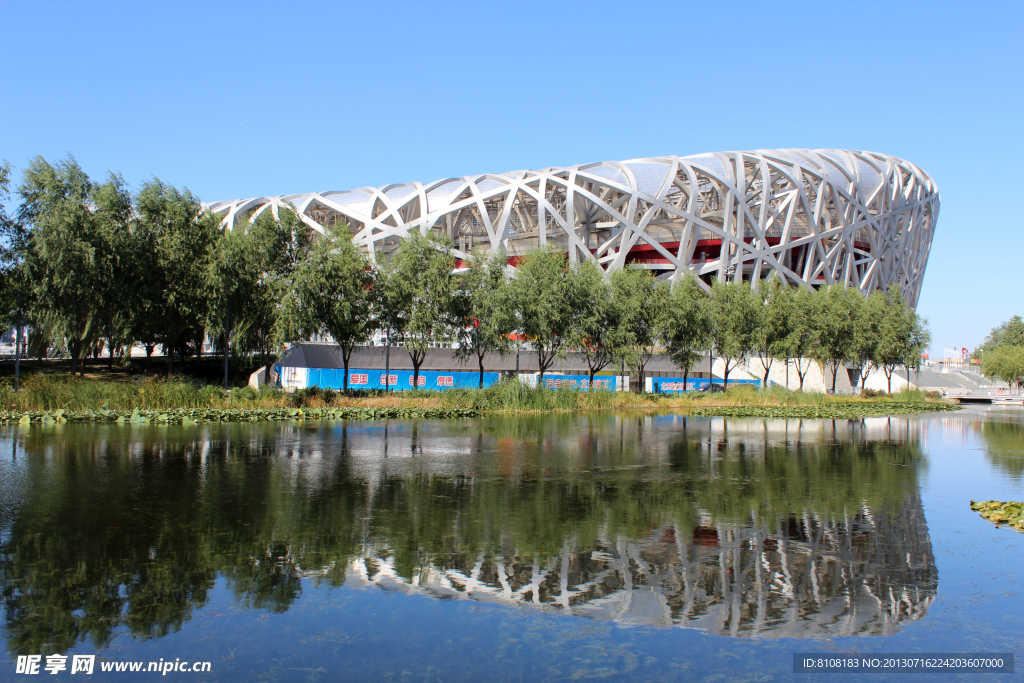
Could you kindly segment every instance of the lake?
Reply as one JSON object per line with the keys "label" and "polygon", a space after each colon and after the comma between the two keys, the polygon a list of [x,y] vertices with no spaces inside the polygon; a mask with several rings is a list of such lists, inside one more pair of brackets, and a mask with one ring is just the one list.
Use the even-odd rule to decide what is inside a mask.
{"label": "lake", "polygon": [[[74,655],[95,655],[95,676],[156,681],[160,673],[121,674],[100,667],[209,662],[209,672],[171,670],[170,679],[210,681],[528,681],[555,680],[706,681],[851,680],[849,674],[793,674],[793,653],[1020,653],[1024,647],[1024,534],[987,522],[969,509],[970,499],[1024,500],[1024,409],[978,407],[954,413],[847,421],[698,418],[679,415],[598,414],[426,421],[296,422],[179,426],[68,424],[9,428],[0,433],[0,572],[6,659],[0,663],[0,680],[39,680],[17,672],[18,656],[41,655],[40,674],[50,654],[68,656],[60,676],[71,676]],[[873,680],[903,680],[905,673],[872,674]],[[1022,675],[993,673],[984,680],[1017,680]],[[977,674],[946,674],[941,680],[974,680]]]}

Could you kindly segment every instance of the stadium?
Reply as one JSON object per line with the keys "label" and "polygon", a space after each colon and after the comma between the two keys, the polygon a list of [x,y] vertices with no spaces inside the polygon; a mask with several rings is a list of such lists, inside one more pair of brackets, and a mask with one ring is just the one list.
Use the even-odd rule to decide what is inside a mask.
{"label": "stadium", "polygon": [[896,157],[865,151],[792,149],[710,153],[683,157],[671,156],[442,179],[435,181],[216,202],[207,207],[221,216],[225,227],[233,228],[269,210],[276,215],[281,207],[292,206],[306,223],[318,231],[341,221],[350,225],[356,241],[374,259],[387,257],[411,230],[450,238],[460,259],[469,259],[473,251],[503,250],[512,266],[537,246],[555,244],[564,248],[573,262],[589,258],[609,271],[630,267],[650,269],[656,277],[675,279],[691,271],[708,287],[714,279],[757,282],[776,273],[792,285],[813,286],[843,283],[867,293],[896,283],[908,304],[916,308],[939,208],[939,196],[934,181],[917,166]]}

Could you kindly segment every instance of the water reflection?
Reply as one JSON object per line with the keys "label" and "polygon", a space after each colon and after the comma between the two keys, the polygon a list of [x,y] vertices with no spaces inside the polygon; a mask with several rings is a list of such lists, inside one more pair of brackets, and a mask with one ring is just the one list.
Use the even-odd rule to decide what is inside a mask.
{"label": "water reflection", "polygon": [[936,594],[937,574],[917,486],[922,457],[917,428],[909,419],[848,422],[549,416],[538,419],[224,426],[187,428],[67,425],[8,432],[0,461],[1,574],[7,647],[14,653],[64,651],[82,639],[101,649],[120,631],[151,639],[182,628],[222,576],[241,606],[276,613],[290,609],[307,583],[382,588],[449,599],[490,601],[629,623],[689,627],[732,636],[804,636],[888,633],[923,615]]}

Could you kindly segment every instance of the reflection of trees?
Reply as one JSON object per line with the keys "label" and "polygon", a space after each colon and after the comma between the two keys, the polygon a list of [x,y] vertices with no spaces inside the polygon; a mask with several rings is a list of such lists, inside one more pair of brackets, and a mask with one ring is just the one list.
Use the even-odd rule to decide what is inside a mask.
{"label": "reflection of trees", "polygon": [[987,454],[990,461],[997,467],[1016,479],[1024,478],[1024,424],[1015,416],[1009,419],[1003,414],[1000,419],[991,419],[980,422],[976,425],[978,433],[982,435],[987,447]]}
{"label": "reflection of trees", "polygon": [[277,612],[290,608],[306,580],[355,585],[376,584],[437,595],[545,605],[585,615],[648,623],[684,624],[723,633],[881,633],[923,613],[935,592],[935,569],[917,491],[918,442],[910,437],[874,443],[844,424],[749,421],[678,420],[561,418],[447,423],[361,423],[345,427],[227,426],[198,429],[74,426],[25,432],[18,437],[19,455],[0,464],[3,480],[30,482],[18,491],[2,490],[3,545],[0,568],[9,649],[19,653],[65,650],[83,638],[102,648],[119,628],[141,637],[158,637],[180,628],[221,576],[241,605]]}

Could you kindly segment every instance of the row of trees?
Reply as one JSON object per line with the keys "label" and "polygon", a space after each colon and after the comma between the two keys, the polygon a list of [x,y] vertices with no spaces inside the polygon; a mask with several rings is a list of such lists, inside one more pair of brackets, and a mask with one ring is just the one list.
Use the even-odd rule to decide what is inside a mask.
{"label": "row of trees", "polygon": [[812,361],[831,372],[834,392],[838,370],[851,363],[864,378],[872,368],[882,369],[889,381],[897,367],[917,367],[929,340],[926,322],[906,307],[896,287],[864,297],[854,289],[838,286],[817,289],[790,288],[774,277],[755,290],[747,283],[716,283],[706,292],[693,276],[674,284],[653,278],[647,270],[625,269],[608,276],[594,263],[571,264],[558,248],[539,249],[522,259],[515,277],[508,277],[503,254],[459,265],[448,245],[417,234],[405,240],[390,261],[373,268],[342,226],[318,241],[298,269],[294,291],[284,305],[296,308],[285,317],[297,321],[301,335],[329,334],[341,348],[347,377],[351,350],[378,329],[408,349],[416,376],[430,346],[455,346],[460,357],[477,360],[482,386],[486,355],[510,353],[524,339],[536,355],[541,378],[559,358],[571,351],[581,353],[591,376],[619,362],[631,368],[641,390],[647,365],[656,352],[666,351],[685,376],[707,353],[723,361],[725,382],[740,362],[757,359],[766,384],[775,359],[794,359],[801,390]]}
{"label": "row of trees", "polygon": [[[203,209],[198,197],[153,178],[132,194],[121,176],[111,173],[104,182],[92,181],[71,156],[52,164],[38,157],[29,164],[15,193],[20,201],[16,212],[2,214],[3,247],[0,292],[5,323],[25,323],[34,330],[29,353],[42,355],[53,342],[71,356],[71,374],[82,369],[80,359],[103,344],[115,355],[127,353],[134,344],[143,343],[149,355],[159,343],[167,354],[169,375],[173,370],[175,354],[199,353],[206,334],[224,344],[224,333],[230,326],[237,349],[243,353],[261,353],[266,361],[280,341],[280,302],[310,241],[310,230],[291,212],[259,218],[245,231],[221,231],[218,218]],[[0,165],[0,192],[8,198],[11,184],[9,165]]]}
{"label": "row of trees", "polygon": [[[52,164],[39,157],[30,163],[16,192],[21,202],[14,216],[3,215],[3,310],[31,325],[43,349],[56,339],[70,354],[74,374],[82,356],[101,343],[122,355],[136,343],[165,348],[171,373],[175,354],[199,350],[206,335],[224,345],[230,334],[236,351],[260,355],[268,367],[282,344],[315,335],[331,337],[340,347],[346,373],[353,349],[377,334],[408,349],[416,377],[430,347],[454,347],[463,360],[476,359],[482,384],[487,354],[507,354],[523,343],[536,354],[541,376],[570,351],[582,353],[591,376],[611,365],[628,365],[643,388],[645,369],[655,352],[666,351],[686,376],[706,353],[724,361],[725,379],[742,362],[757,359],[766,382],[775,359],[795,359],[801,389],[812,361],[835,374],[849,362],[864,372],[880,367],[890,379],[896,367],[916,365],[929,338],[924,322],[904,305],[896,288],[864,297],[850,288],[795,289],[773,278],[754,291],[747,283],[715,283],[708,293],[692,276],[674,284],[653,278],[649,271],[629,269],[608,276],[594,263],[570,264],[564,252],[549,247],[529,254],[512,278],[503,253],[459,264],[449,244],[416,234],[403,241],[394,254],[371,263],[342,223],[320,236],[288,208],[261,214],[243,230],[225,231],[193,194],[152,179],[133,194],[117,173],[96,184],[71,157]],[[3,165],[0,190],[9,190],[9,167]]]}

